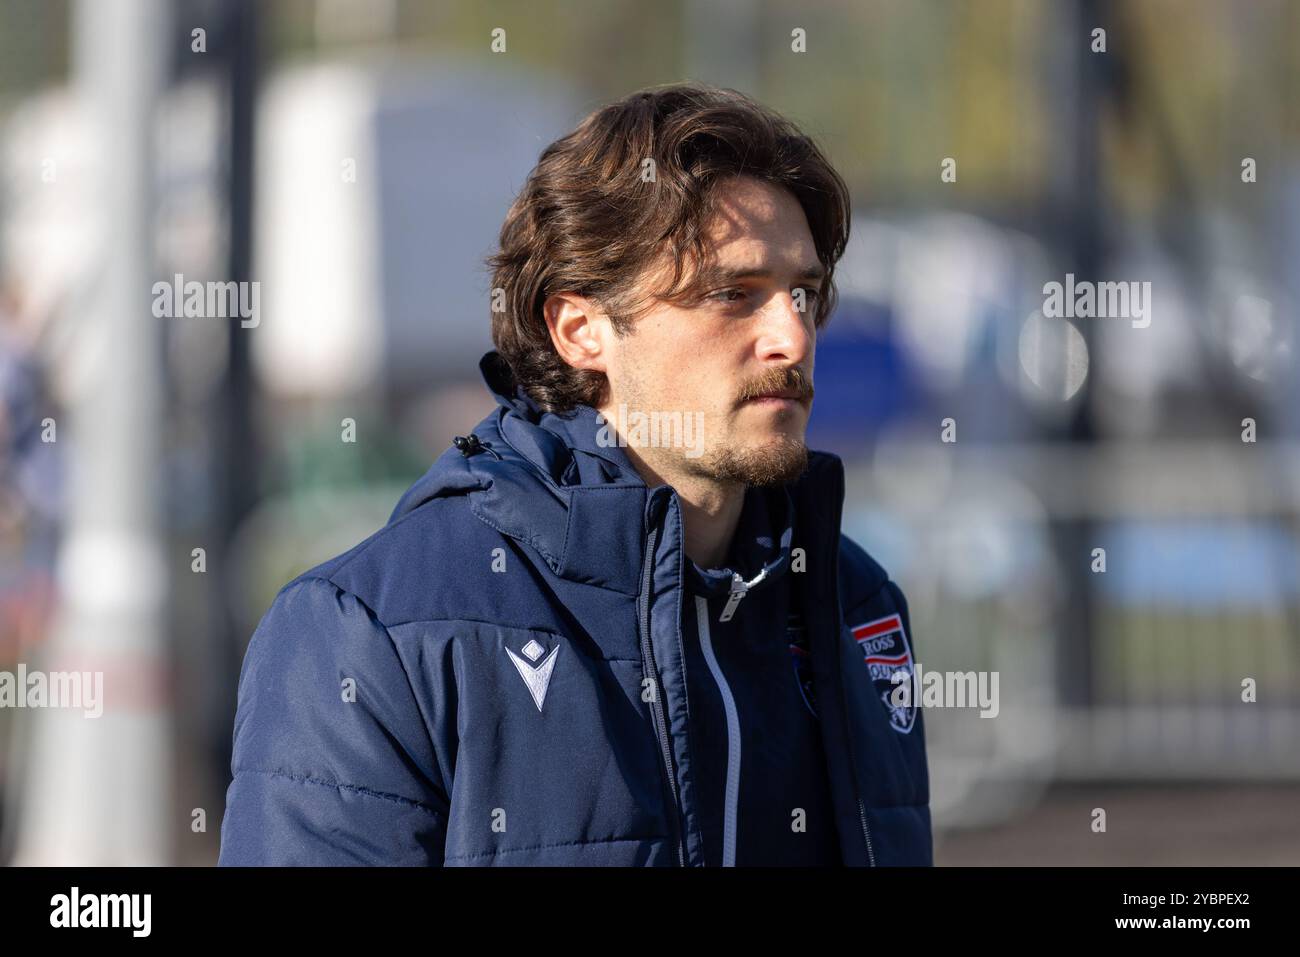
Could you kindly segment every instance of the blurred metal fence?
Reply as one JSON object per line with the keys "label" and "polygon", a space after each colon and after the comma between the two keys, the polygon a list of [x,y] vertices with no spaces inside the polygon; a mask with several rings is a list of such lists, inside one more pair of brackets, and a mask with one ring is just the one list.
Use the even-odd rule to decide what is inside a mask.
{"label": "blurred metal fence", "polygon": [[[857,534],[905,587],[922,669],[999,671],[999,713],[987,721],[974,710],[931,709],[926,716],[936,826],[972,825],[1007,818],[1029,804],[1053,780],[1300,780],[1300,447],[1294,444],[1226,442],[952,447],[922,442],[882,443],[873,467],[852,469],[846,531]],[[1079,600],[1088,602],[1091,626],[1085,648],[1063,648],[1068,617],[1080,614]],[[1058,543],[1084,541],[1089,547],[1077,554],[1063,554]]]}

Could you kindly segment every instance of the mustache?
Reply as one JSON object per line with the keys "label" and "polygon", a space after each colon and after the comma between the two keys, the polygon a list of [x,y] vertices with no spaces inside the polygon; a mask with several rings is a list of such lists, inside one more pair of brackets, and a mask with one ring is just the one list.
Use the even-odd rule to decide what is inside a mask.
{"label": "mustache", "polygon": [[781,368],[774,368],[743,382],[737,403],[742,403],[751,399],[777,391],[793,391],[800,401],[812,401],[814,389],[811,379],[801,367],[792,366]]}

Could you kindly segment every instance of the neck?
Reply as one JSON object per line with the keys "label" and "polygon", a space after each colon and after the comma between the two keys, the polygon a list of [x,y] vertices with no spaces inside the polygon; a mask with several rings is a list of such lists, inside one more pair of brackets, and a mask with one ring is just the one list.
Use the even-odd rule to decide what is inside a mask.
{"label": "neck", "polygon": [[626,449],[629,459],[648,486],[669,485],[676,491],[682,509],[686,555],[700,568],[712,568],[722,565],[726,559],[743,508],[745,486],[737,483],[723,483],[665,468],[662,464],[649,462],[638,449],[629,445]]}

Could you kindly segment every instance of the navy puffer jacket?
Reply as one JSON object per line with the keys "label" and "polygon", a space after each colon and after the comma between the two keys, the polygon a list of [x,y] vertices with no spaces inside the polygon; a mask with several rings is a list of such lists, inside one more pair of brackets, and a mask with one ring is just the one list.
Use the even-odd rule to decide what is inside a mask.
{"label": "navy puffer jacket", "polygon": [[[704,858],[692,773],[681,637],[685,558],[680,505],[671,487],[648,488],[622,457],[599,445],[596,413],[586,406],[566,417],[540,412],[514,383],[499,356],[489,352],[481,366],[500,406],[474,429],[479,442],[448,449],[401,499],[386,526],[347,552],[301,575],[282,589],[249,642],[239,684],[231,783],[222,827],[220,861],[222,865],[699,865]],[[914,649],[904,595],[878,564],[839,531],[845,479],[839,458],[812,452],[808,472],[789,488],[796,515],[794,545],[805,558],[790,580],[806,626],[841,856],[850,865],[929,865],[932,851],[924,728],[920,710],[890,705],[891,674],[912,666]]]}

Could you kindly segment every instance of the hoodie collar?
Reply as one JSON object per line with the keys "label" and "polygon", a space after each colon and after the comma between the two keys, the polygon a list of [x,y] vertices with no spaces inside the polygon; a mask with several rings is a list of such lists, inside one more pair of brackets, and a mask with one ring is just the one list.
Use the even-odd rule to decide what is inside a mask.
{"label": "hoodie collar", "polygon": [[545,412],[520,388],[500,354],[492,350],[479,362],[483,378],[499,406],[471,430],[478,441],[470,451],[449,447],[402,497],[389,520],[395,523],[432,498],[464,496],[472,514],[490,527],[536,550],[558,577],[634,595],[639,593],[650,491],[620,448],[599,445],[600,422],[594,409],[583,406],[563,415]]}
{"label": "hoodie collar", "polygon": [[[560,471],[554,477],[559,484],[586,484],[583,458],[593,458],[608,466],[601,475],[592,478],[624,484],[645,484],[620,446],[601,443],[601,437],[610,433],[598,412],[590,406],[580,405],[565,414],[545,411],[517,384],[508,365],[497,351],[489,351],[480,362],[480,369],[485,383],[500,405],[515,415],[504,418],[505,430],[513,444],[535,461],[546,460],[552,464],[548,472]],[[564,453],[565,449],[585,453],[580,458]],[[537,428],[547,432],[549,436],[536,435]]]}

